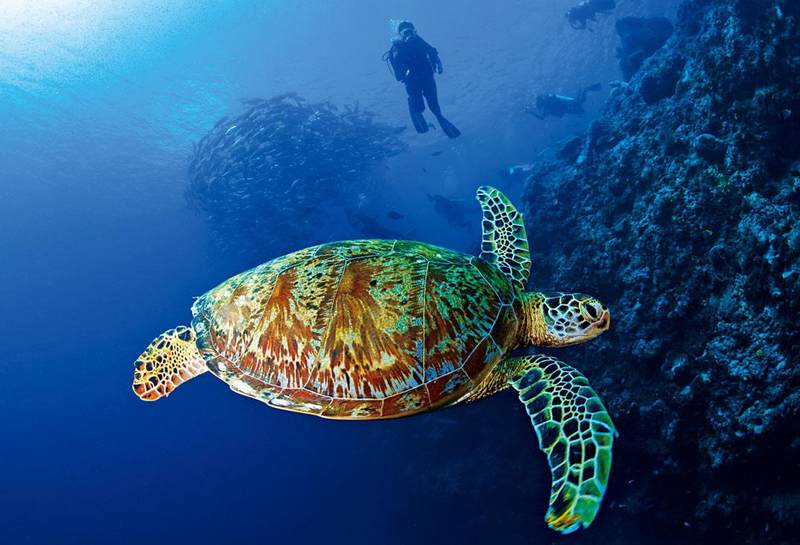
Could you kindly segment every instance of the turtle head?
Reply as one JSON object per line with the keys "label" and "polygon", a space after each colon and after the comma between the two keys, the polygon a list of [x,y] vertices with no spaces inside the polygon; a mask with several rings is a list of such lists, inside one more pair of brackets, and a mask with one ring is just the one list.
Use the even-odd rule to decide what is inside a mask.
{"label": "turtle head", "polygon": [[139,398],[146,401],[154,401],[167,396],[176,388],[183,383],[206,371],[207,367],[195,344],[196,335],[192,327],[180,326],[165,332],[155,339],[139,357],[136,361],[132,389]]}
{"label": "turtle head", "polygon": [[608,329],[610,325],[610,314],[607,308],[596,299],[588,295],[577,293],[557,293],[527,292],[521,296],[522,314],[522,327],[520,331],[520,345],[528,345],[540,347],[559,347],[568,346],[591,340]]}

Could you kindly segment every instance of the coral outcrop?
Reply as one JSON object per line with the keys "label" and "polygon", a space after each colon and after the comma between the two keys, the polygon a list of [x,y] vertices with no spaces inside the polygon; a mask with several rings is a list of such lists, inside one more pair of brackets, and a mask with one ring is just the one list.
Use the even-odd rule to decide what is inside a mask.
{"label": "coral outcrop", "polygon": [[545,164],[541,164],[526,183],[526,220],[536,256],[536,284],[575,287],[600,296],[612,310],[613,324],[604,345],[575,356],[591,379],[608,404],[621,433],[606,516],[635,516],[675,529],[739,543],[790,543],[800,529],[800,499],[797,488],[800,428],[800,178],[800,2],[784,0],[687,0],[680,10],[674,35],[624,84],[613,90],[603,113],[583,136],[570,141]]}

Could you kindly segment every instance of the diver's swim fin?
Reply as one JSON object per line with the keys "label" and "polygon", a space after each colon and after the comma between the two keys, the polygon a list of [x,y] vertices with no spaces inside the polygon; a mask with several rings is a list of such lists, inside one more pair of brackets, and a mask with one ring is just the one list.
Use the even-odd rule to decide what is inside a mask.
{"label": "diver's swim fin", "polygon": [[450,138],[456,138],[461,135],[461,131],[445,118],[443,116],[439,116],[437,119],[443,132]]}
{"label": "diver's swim fin", "polygon": [[423,133],[428,132],[429,128],[428,124],[423,115],[422,112],[414,112],[410,112],[413,125],[418,133]]}

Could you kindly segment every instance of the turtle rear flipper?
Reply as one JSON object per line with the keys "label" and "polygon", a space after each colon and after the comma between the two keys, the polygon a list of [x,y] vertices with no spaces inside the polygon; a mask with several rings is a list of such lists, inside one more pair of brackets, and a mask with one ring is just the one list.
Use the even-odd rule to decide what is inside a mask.
{"label": "turtle rear flipper", "polygon": [[476,197],[480,203],[483,212],[482,231],[482,241],[480,258],[498,268],[512,283],[515,287],[524,290],[530,274],[531,266],[530,252],[522,214],[517,210],[504,194],[495,188],[488,186],[480,186],[477,191]]}
{"label": "turtle rear flipper", "polygon": [[167,396],[176,388],[185,382],[207,371],[207,367],[195,344],[196,336],[194,330],[185,326],[180,326],[165,332],[155,339],[137,360],[132,387],[135,394],[141,399],[147,401],[154,401]]}
{"label": "turtle rear flipper", "polygon": [[590,525],[598,512],[607,485],[612,459],[612,443],[616,433],[613,423],[600,399],[591,387],[587,379],[575,369],[552,357],[539,355],[511,358],[501,364],[511,385],[518,391],[519,398],[525,406],[535,429],[541,449],[547,456],[551,471],[552,485],[549,507],[545,520],[551,528],[565,534]]}

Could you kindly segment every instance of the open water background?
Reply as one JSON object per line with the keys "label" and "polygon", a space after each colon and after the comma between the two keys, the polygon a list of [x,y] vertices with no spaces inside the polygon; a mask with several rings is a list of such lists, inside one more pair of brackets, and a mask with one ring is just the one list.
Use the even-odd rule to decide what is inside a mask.
{"label": "open water background", "polygon": [[[360,104],[387,123],[409,126],[404,93],[379,58],[389,45],[389,18],[408,18],[440,52],[446,71],[438,80],[443,111],[465,134],[453,142],[436,130],[420,136],[406,130],[409,151],[388,161],[380,194],[370,205],[378,216],[391,209],[406,216],[391,227],[415,233],[417,239],[471,252],[479,241],[479,209],[472,199],[476,186],[492,181],[517,201],[523,186],[498,174],[508,165],[530,162],[557,142],[585,128],[601,106],[610,81],[619,78],[612,17],[602,17],[589,33],[572,30],[563,17],[570,1],[238,1],[1,1],[0,6],[0,367],[0,523],[3,543],[66,544],[189,543],[566,543],[543,525],[550,476],[527,417],[512,392],[473,405],[395,421],[358,423],[334,422],[275,410],[233,393],[208,373],[159,404],[142,404],[130,391],[133,359],[163,330],[189,321],[192,298],[256,262],[224,253],[209,242],[208,225],[184,201],[187,160],[193,146],[220,117],[242,111],[241,100],[295,91],[308,99]],[[571,93],[598,80],[605,90],[589,95],[584,116],[539,121],[521,111],[540,92]],[[590,531],[566,538],[575,543],[641,543],[649,529],[601,515]],[[471,229],[454,229],[429,206],[427,192],[465,200],[475,211]],[[620,0],[617,15],[674,15],[675,2]],[[289,241],[298,249],[323,240],[361,237],[347,224],[327,226],[317,239]],[[275,256],[274,249],[264,248],[262,262]],[[614,501],[614,480],[607,501]]]}

